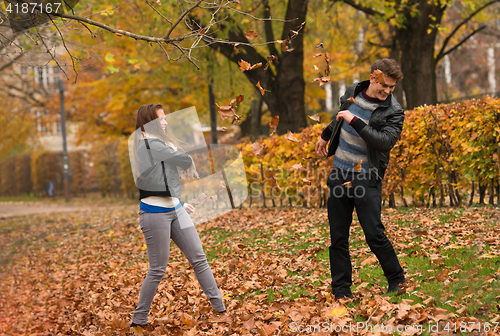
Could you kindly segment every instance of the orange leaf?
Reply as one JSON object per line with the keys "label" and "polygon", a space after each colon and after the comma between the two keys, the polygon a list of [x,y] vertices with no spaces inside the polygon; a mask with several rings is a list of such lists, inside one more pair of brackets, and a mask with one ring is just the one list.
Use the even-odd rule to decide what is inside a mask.
{"label": "orange leaf", "polygon": [[288,132],[284,137],[288,140],[295,142],[299,142],[299,141],[294,135],[291,131],[288,131]]}
{"label": "orange leaf", "polygon": [[260,62],[258,63],[257,63],[251,66],[249,70],[253,70],[254,69],[262,66],[262,63]]}
{"label": "orange leaf", "polygon": [[273,135],[276,131],[279,121],[279,116],[276,116],[272,118],[269,124],[269,127],[273,129],[275,130],[269,135]]}
{"label": "orange leaf", "polygon": [[264,95],[265,93],[265,89],[262,88],[260,84],[260,81],[258,81],[258,83],[256,85],[257,89],[258,87],[261,93],[261,95]]}
{"label": "orange leaf", "polygon": [[359,162],[354,168],[356,172],[360,172],[362,168],[362,160],[359,161]]}
{"label": "orange leaf", "polygon": [[263,150],[264,151],[266,146],[263,142],[262,140],[259,140],[257,141],[251,145],[251,150],[253,154],[257,156],[263,154]]}
{"label": "orange leaf", "polygon": [[248,31],[244,33],[245,37],[249,40],[251,40],[257,38],[259,34],[257,33],[259,32],[252,31]]}
{"label": "orange leaf", "polygon": [[249,70],[251,66],[250,63],[247,62],[243,60],[239,60],[241,61],[238,61],[239,67],[240,65],[240,70],[243,72]]}
{"label": "orange leaf", "polygon": [[244,100],[244,96],[242,95],[240,95],[236,97],[236,99],[235,104],[238,105]]}
{"label": "orange leaf", "polygon": [[352,181],[348,181],[342,184],[342,185],[347,187],[348,188],[352,187]]}
{"label": "orange leaf", "polygon": [[352,97],[348,98],[347,100],[353,103],[355,103],[355,99]]}
{"label": "orange leaf", "polygon": [[317,122],[320,122],[320,117],[318,113],[315,114],[311,116],[309,116],[309,118]]}
{"label": "orange leaf", "polygon": [[386,84],[384,74],[381,70],[376,69],[378,70],[374,70],[373,74],[375,81],[381,84]]}
{"label": "orange leaf", "polygon": [[181,321],[187,326],[190,326],[191,325],[193,321],[191,316],[185,313],[182,313],[181,317]]}
{"label": "orange leaf", "polygon": [[322,86],[330,81],[330,78],[328,77],[319,77],[321,78],[316,78],[313,80],[314,82],[318,81],[320,84],[320,86]]}

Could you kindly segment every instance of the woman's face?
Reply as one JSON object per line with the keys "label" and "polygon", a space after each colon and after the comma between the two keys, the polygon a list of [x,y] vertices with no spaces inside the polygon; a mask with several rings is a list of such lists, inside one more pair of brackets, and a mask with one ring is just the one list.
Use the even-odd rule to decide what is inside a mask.
{"label": "woman's face", "polygon": [[164,109],[159,109],[155,112],[157,112],[157,115],[160,121],[160,124],[163,131],[165,131],[167,124],[168,124],[166,120],[165,114],[163,110]]}

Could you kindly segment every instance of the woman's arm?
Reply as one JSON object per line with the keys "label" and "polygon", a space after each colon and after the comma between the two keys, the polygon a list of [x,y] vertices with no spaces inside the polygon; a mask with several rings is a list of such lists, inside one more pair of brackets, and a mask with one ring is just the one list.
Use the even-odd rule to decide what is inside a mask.
{"label": "woman's arm", "polygon": [[149,142],[151,153],[155,162],[164,161],[168,164],[178,166],[185,170],[189,168],[192,164],[192,160],[190,156],[184,153],[175,150],[171,147],[166,145],[159,141],[153,141],[149,140]]}

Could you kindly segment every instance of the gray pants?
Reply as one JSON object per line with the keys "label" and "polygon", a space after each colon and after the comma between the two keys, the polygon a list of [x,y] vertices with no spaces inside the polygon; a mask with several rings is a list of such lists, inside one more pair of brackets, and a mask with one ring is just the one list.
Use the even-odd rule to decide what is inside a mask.
{"label": "gray pants", "polygon": [[134,323],[143,325],[147,323],[147,319],[151,304],[159,284],[165,272],[168,263],[170,248],[170,237],[174,241],[188,259],[194,270],[196,276],[205,294],[209,299],[213,308],[220,312],[225,311],[225,308],[220,290],[218,288],[204,252],[197,231],[188,214],[182,206],[179,209],[165,213],[147,213],[141,210],[139,213],[140,221],[140,226],[144,235],[147,247],[147,251],[149,262],[149,270],[141,288],[139,302],[133,316]]}

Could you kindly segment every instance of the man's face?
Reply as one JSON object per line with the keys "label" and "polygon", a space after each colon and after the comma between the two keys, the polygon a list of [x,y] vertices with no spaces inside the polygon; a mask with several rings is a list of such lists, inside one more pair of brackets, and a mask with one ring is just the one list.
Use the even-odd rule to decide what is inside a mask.
{"label": "man's face", "polygon": [[384,75],[385,83],[385,84],[378,83],[375,79],[374,75],[370,73],[370,91],[375,97],[376,98],[382,101],[386,100],[389,95],[394,91],[397,80],[394,79],[390,77]]}

